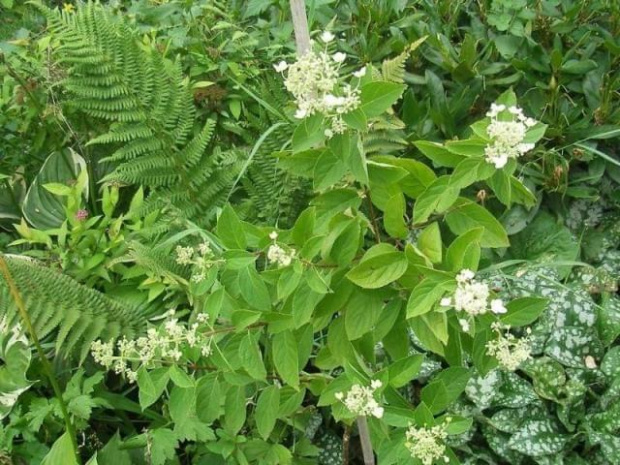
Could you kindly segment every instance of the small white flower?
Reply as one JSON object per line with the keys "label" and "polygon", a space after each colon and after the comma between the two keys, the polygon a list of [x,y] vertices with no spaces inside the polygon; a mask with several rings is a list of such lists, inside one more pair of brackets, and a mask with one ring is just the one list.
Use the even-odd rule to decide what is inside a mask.
{"label": "small white flower", "polygon": [[495,299],[491,300],[491,311],[496,314],[503,314],[507,312],[507,310],[503,303],[504,302],[500,299]]}
{"label": "small white flower", "polygon": [[332,57],[333,60],[337,63],[343,63],[346,59],[346,54],[342,52],[336,52]]}
{"label": "small white flower", "polygon": [[374,389],[378,389],[382,387],[382,382],[379,380],[372,380],[371,383],[371,388]]}
{"label": "small white flower", "polygon": [[335,35],[333,34],[329,31],[325,31],[321,34],[320,38],[323,43],[327,44],[331,42],[335,39]]}
{"label": "small white flower", "polygon": [[308,114],[307,110],[302,109],[298,109],[295,114],[295,118],[300,119],[304,119]]}
{"label": "small white flower", "polygon": [[464,269],[457,275],[456,279],[458,283],[461,283],[472,280],[475,276],[474,272],[468,269]]}
{"label": "small white flower", "polygon": [[589,369],[595,369],[597,368],[597,364],[595,358],[590,355],[589,355],[585,357],[585,366]]}
{"label": "small white flower", "polygon": [[361,78],[365,75],[367,70],[366,66],[362,67],[362,68],[355,72],[353,72],[353,76],[357,78]]}
{"label": "small white flower", "polygon": [[448,297],[441,298],[440,305],[444,307],[448,307],[452,306],[452,299]]}
{"label": "small white flower", "polygon": [[269,235],[269,237],[270,239],[275,241],[278,237],[278,233],[276,231],[272,231]]}
{"label": "small white flower", "polygon": [[470,328],[470,326],[469,322],[465,319],[459,319],[458,321],[461,327],[464,332],[469,332]]}
{"label": "small white flower", "polygon": [[342,400],[344,397],[344,393],[342,392],[339,392],[335,393],[335,398],[338,400]]}
{"label": "small white flower", "polygon": [[325,128],[324,134],[326,138],[331,139],[334,135],[333,131],[331,129],[327,128],[326,130]]}
{"label": "small white flower", "polygon": [[276,72],[284,72],[288,68],[288,64],[284,61],[281,61],[273,66]]}

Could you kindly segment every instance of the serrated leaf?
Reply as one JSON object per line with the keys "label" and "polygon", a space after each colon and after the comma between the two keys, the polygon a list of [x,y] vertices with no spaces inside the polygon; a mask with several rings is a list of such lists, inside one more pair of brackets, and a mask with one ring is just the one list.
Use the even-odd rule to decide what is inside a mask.
{"label": "serrated leaf", "polygon": [[255,418],[257,429],[263,439],[267,440],[275,426],[280,404],[280,390],[277,386],[273,385],[264,389],[259,396],[255,412]]}

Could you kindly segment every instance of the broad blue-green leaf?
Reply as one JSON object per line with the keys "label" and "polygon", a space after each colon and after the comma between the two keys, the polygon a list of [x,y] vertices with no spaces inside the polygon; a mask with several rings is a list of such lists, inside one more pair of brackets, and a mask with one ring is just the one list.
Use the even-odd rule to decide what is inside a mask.
{"label": "broad blue-green leaf", "polygon": [[[55,183],[67,185],[74,183],[80,172],[86,168],[86,161],[71,149],[52,153],[45,161],[28,190],[22,204],[22,212],[27,221],[35,228],[45,230],[59,227],[66,218],[65,206],[67,198],[57,196],[44,187],[46,184]],[[87,189],[84,195],[88,195]]]}

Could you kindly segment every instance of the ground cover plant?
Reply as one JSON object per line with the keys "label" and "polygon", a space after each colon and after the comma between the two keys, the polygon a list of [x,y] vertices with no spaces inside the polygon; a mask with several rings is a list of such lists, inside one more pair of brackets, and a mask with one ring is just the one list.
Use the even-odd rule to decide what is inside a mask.
{"label": "ground cover plant", "polygon": [[[0,464],[94,465],[249,464],[620,464],[620,221],[618,138],[620,134],[620,6],[613,0],[306,1],[260,0],[120,0],[77,2],[0,0],[3,16],[0,37]],[[308,24],[310,43],[290,13],[297,2]]]}

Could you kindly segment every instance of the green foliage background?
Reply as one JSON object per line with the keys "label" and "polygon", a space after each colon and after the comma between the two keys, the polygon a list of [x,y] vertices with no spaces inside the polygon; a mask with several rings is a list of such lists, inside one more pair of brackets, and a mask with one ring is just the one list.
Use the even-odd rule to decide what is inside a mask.
{"label": "green foliage background", "polygon": [[[292,99],[272,65],[296,57],[288,1],[118,0],[82,5],[75,2],[0,0],[0,246],[63,393],[56,396],[32,341],[9,344],[0,336],[0,394],[21,391],[15,404],[1,410],[0,464],[68,464],[75,453],[67,418],[77,432],[78,460],[93,464],[223,464],[362,463],[357,428],[334,393],[380,378],[386,410],[383,420],[369,418],[371,440],[379,464],[415,463],[403,445],[406,426],[444,425],[449,415],[448,462],[468,464],[620,464],[620,299],[619,152],[620,120],[620,4],[614,0],[318,0],[305,2],[311,31],[333,30],[347,59],[344,72],[373,68],[362,80],[363,128],[351,122],[346,134],[325,141],[322,118],[294,119]],[[209,315],[217,351],[207,358],[188,350],[180,363],[140,368],[136,385],[95,363],[89,353],[94,339],[136,338],[159,326],[172,307],[181,321],[193,323],[201,312]],[[440,297],[454,289],[456,271],[473,268],[509,306],[504,320],[520,335],[531,326],[533,358],[515,372],[500,371],[483,348],[492,335],[490,318],[481,318],[470,332],[460,330],[455,312],[441,311]],[[497,172],[482,157],[485,112],[497,100],[518,105],[539,122],[530,135],[537,148]],[[201,265],[175,261],[176,246],[193,247],[209,242],[215,258],[202,281],[191,280]],[[298,252],[292,266],[270,267],[266,254],[276,229],[280,246]],[[9,327],[21,320],[4,280],[0,288],[0,313]]]}

